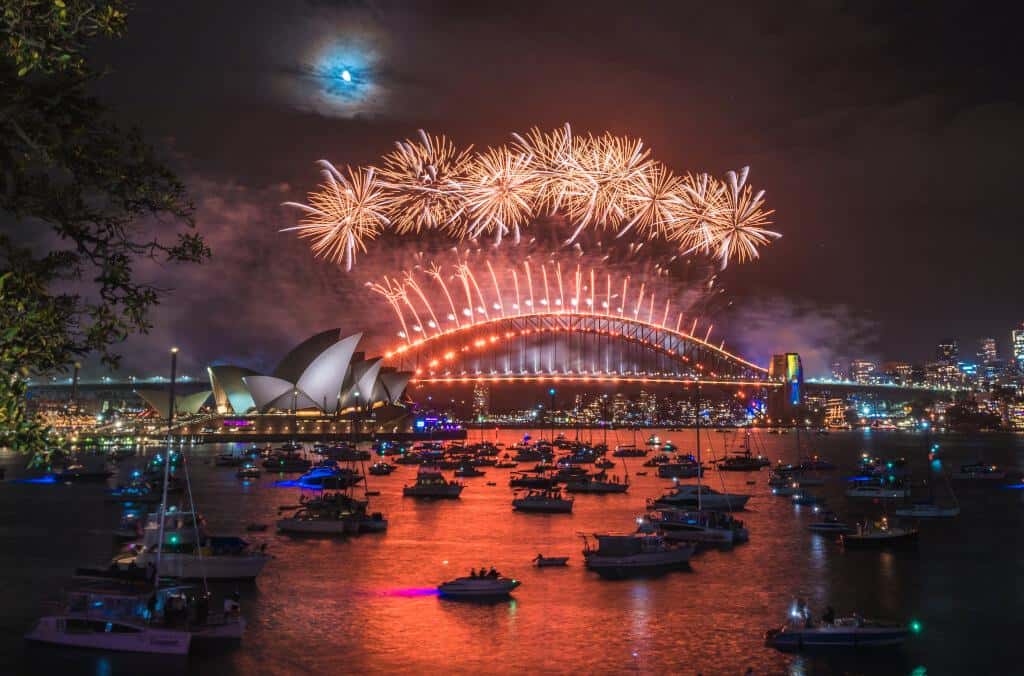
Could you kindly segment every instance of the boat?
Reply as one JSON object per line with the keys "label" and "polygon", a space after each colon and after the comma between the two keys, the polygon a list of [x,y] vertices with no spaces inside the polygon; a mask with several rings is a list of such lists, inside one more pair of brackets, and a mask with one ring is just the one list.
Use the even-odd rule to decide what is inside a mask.
{"label": "boat", "polygon": [[810,471],[828,471],[836,469],[836,465],[832,462],[816,455],[812,457],[804,460],[799,465],[799,469]]}
{"label": "boat", "polygon": [[897,508],[893,511],[896,515],[901,517],[924,518],[948,518],[958,516],[961,509],[957,506],[944,507],[931,502],[917,502],[909,506]]}
{"label": "boat", "polygon": [[824,534],[841,534],[853,533],[856,529],[841,520],[837,514],[830,511],[824,512],[820,521],[814,522],[808,525],[808,530],[813,533]]}
{"label": "boat", "polygon": [[369,474],[376,476],[383,476],[390,475],[397,467],[386,462],[380,461],[370,466],[368,470]]}
{"label": "boat", "polygon": [[289,451],[281,453],[276,453],[265,459],[262,466],[269,471],[282,473],[305,472],[311,468],[312,462],[293,451]]}
{"label": "boat", "polygon": [[886,482],[874,479],[866,480],[857,478],[853,480],[853,485],[847,489],[845,493],[847,497],[858,498],[885,499],[900,499],[909,496],[910,489],[899,482]]}
{"label": "boat", "polygon": [[143,522],[145,518],[145,509],[131,507],[123,510],[118,526],[113,530],[114,537],[123,540],[133,540],[142,536],[143,532]]}
{"label": "boat", "polygon": [[743,472],[760,471],[762,467],[770,465],[770,461],[762,456],[754,456],[748,451],[742,454],[735,454],[727,457],[716,464],[719,471],[739,471]]}
{"label": "boat", "polygon": [[261,474],[261,469],[252,462],[245,462],[236,472],[236,477],[243,479],[260,478]]}
{"label": "boat", "polygon": [[454,476],[462,478],[468,478],[484,476],[487,473],[478,469],[474,466],[469,464],[464,464],[455,469]]}
{"label": "boat", "polygon": [[587,475],[567,481],[565,491],[572,493],[591,493],[600,494],[623,493],[627,492],[629,485],[628,476],[624,481],[619,481],[617,477],[613,477],[611,481],[591,475]]}
{"label": "boat", "polygon": [[464,488],[464,484],[454,481],[448,481],[438,469],[421,465],[417,475],[415,484],[403,486],[403,496],[410,497],[437,498],[446,498],[451,499],[458,498]]}
{"label": "boat", "polygon": [[688,543],[669,544],[661,535],[635,534],[593,534],[593,543],[584,535],[584,545],[583,554],[586,568],[593,571],[606,578],[621,578],[654,574],[687,567],[690,559],[695,551],[695,545]]}
{"label": "boat", "polygon": [[855,615],[814,622],[809,615],[792,609],[788,623],[765,633],[766,645],[782,651],[797,651],[805,649],[836,649],[893,647],[904,644],[911,628],[905,625],[871,620]]}
{"label": "boat", "polygon": [[611,454],[615,457],[645,457],[648,452],[646,449],[640,449],[633,445],[621,445]]}
{"label": "boat", "polygon": [[346,467],[338,467],[332,460],[316,466],[296,480],[299,486],[304,488],[321,489],[344,489],[354,486],[363,481],[363,476],[356,471]]}
{"label": "boat", "polygon": [[492,568],[490,573],[485,573],[481,570],[481,575],[472,574],[467,576],[444,582],[437,587],[437,591],[442,598],[457,599],[482,600],[507,598],[513,590],[522,584],[517,580],[504,577]]}
{"label": "boat", "polygon": [[[198,579],[251,580],[256,578],[270,559],[262,547],[255,549],[243,539],[233,536],[209,536],[176,543],[164,542],[159,566],[160,574],[183,579]],[[123,570],[157,565],[159,545],[141,545],[130,549],[114,558],[111,564]]]}
{"label": "boat", "polygon": [[518,463],[514,461],[510,460],[501,460],[503,461],[496,462],[494,466],[495,468],[506,469],[513,469],[518,467]]}
{"label": "boat", "polygon": [[703,469],[698,463],[688,460],[660,464],[657,468],[657,475],[661,478],[671,478],[675,479],[688,478],[695,478],[703,476]]}
{"label": "boat", "polygon": [[564,498],[560,489],[531,490],[524,496],[515,497],[512,501],[513,510],[523,512],[554,513],[571,513],[574,502],[574,498]]}
{"label": "boat", "polygon": [[113,472],[105,467],[91,467],[81,464],[73,464],[68,466],[56,475],[57,482],[76,482],[105,481],[113,475]]}
{"label": "boat", "polygon": [[736,520],[729,513],[708,511],[688,511],[665,509],[651,512],[637,519],[639,533],[660,533],[666,540],[674,542],[689,542],[719,545],[729,545],[749,541],[749,534],[742,521]]}
{"label": "boat", "polygon": [[970,464],[962,465],[959,472],[953,472],[952,477],[959,480],[1000,480],[1004,479],[1006,475],[1005,471],[1000,470],[996,465],[980,462]]}
{"label": "boat", "polygon": [[615,462],[606,458],[602,457],[594,461],[594,467],[601,469],[611,469],[615,467]]}
{"label": "boat", "polygon": [[743,509],[751,496],[739,494],[721,493],[707,486],[697,485],[685,485],[681,484],[676,486],[660,498],[648,500],[648,507],[653,509],[676,508],[691,509],[695,508],[716,511],[738,511]]}
{"label": "boat", "polygon": [[905,545],[916,543],[918,533],[917,529],[894,526],[890,526],[887,517],[883,517],[876,523],[864,522],[858,523],[856,530],[851,533],[841,534],[841,541],[846,548],[864,548]]}
{"label": "boat", "polygon": [[671,463],[672,459],[670,455],[663,453],[648,458],[643,464],[644,467],[655,467],[659,465]]}
{"label": "boat", "polygon": [[513,488],[529,488],[546,489],[554,487],[557,483],[552,477],[542,476],[533,476],[523,473],[513,473],[509,481],[509,486]]}
{"label": "boat", "polygon": [[245,461],[245,456],[241,455],[236,455],[232,453],[226,453],[222,454],[218,454],[214,459],[214,466],[235,467],[239,466]]}
{"label": "boat", "polygon": [[546,557],[539,553],[533,560],[535,567],[562,567],[567,566],[569,557],[568,556],[560,557]]}
{"label": "boat", "polygon": [[792,495],[792,501],[794,505],[822,505],[826,502],[824,497],[818,496],[802,491],[798,491]]}

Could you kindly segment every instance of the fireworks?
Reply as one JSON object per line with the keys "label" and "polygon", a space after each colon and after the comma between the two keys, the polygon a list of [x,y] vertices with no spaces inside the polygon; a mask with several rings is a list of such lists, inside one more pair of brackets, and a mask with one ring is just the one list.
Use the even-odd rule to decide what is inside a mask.
{"label": "fireworks", "polygon": [[715,256],[724,268],[732,260],[743,262],[758,258],[759,249],[782,235],[769,229],[772,212],[764,207],[764,191],[755,192],[746,182],[748,169],[727,173],[724,182],[702,173],[681,178],[653,159],[641,140],[609,134],[576,136],[569,125],[547,133],[535,128],[523,135],[513,134],[513,143],[476,153],[457,149],[449,139],[420,131],[419,139],[397,142],[395,150],[383,157],[381,168],[347,169],[347,176],[323,160],[325,183],[308,195],[308,204],[285,203],[306,213],[299,225],[290,229],[311,240],[313,252],[351,268],[357,253],[366,251],[368,242],[387,230],[399,235],[436,231],[460,241],[489,238],[498,246],[508,237],[517,243],[537,217],[555,214],[563,216],[573,230],[565,242],[572,245],[585,230],[613,230],[619,238],[631,234],[630,250],[638,250],[647,241],[658,240],[671,244],[670,254],[685,255],[697,252]]}
{"label": "fireworks", "polygon": [[309,194],[309,204],[285,203],[305,211],[306,217],[296,226],[285,230],[297,230],[300,237],[313,239],[312,249],[315,255],[322,256],[335,261],[343,261],[350,271],[357,250],[366,251],[366,242],[375,238],[389,222],[388,207],[391,199],[375,176],[375,169],[347,169],[347,177],[328,162],[322,161],[325,183],[320,186],[320,190]]}

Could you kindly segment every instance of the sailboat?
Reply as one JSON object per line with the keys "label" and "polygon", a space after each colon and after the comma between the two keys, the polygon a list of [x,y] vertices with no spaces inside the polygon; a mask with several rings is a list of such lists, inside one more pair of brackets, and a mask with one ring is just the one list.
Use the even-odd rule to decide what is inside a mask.
{"label": "sailboat", "polygon": [[929,496],[927,500],[921,500],[894,510],[896,515],[902,517],[927,518],[951,518],[959,515],[960,509],[956,495],[946,474],[940,470],[942,476],[953,499],[953,506],[941,506],[935,502],[934,483],[930,480],[928,481],[929,489]]}

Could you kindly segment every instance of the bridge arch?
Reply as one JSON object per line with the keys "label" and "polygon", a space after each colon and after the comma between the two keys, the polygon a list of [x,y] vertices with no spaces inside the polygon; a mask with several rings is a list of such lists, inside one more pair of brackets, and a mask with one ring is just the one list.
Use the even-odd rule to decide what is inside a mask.
{"label": "bridge arch", "polygon": [[640,319],[617,315],[577,312],[547,312],[514,315],[482,320],[417,340],[388,352],[384,357],[393,365],[414,372],[413,381],[496,379],[523,379],[543,377],[582,379],[605,377],[683,381],[696,379],[729,382],[768,382],[768,373],[766,369],[697,337]]}

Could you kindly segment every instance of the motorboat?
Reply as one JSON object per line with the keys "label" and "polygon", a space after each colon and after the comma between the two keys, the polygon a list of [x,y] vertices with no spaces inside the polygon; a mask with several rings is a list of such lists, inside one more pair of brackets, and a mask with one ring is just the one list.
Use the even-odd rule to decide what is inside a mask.
{"label": "motorboat", "polygon": [[917,502],[909,506],[895,508],[894,513],[898,516],[902,517],[923,518],[948,518],[958,516],[960,512],[960,508],[956,506],[943,507],[932,502]]}
{"label": "motorboat", "polygon": [[520,581],[502,576],[492,569],[492,573],[486,573],[482,571],[480,575],[473,574],[444,582],[436,588],[441,597],[451,599],[458,599],[481,600],[507,598],[513,590],[521,585]]}
{"label": "motorboat", "polygon": [[300,477],[297,481],[298,485],[304,488],[321,489],[345,489],[354,486],[363,481],[363,476],[354,470],[346,467],[339,467],[333,462],[318,465]]}
{"label": "motorboat", "polygon": [[524,496],[515,497],[512,501],[513,510],[523,512],[556,513],[571,513],[574,501],[573,497],[565,498],[559,489],[544,489],[542,490],[531,490]]}
{"label": "motorboat", "polygon": [[703,475],[703,469],[698,463],[688,460],[660,464],[657,468],[657,475],[661,478],[671,478],[675,479],[690,478],[695,478]]}
{"label": "motorboat", "polygon": [[346,514],[335,510],[301,507],[292,514],[277,521],[277,528],[280,532],[294,534],[329,535],[336,535],[357,534],[359,530],[359,521],[355,513]]}
{"label": "motorboat", "polygon": [[233,453],[223,453],[215,456],[214,461],[214,466],[233,467],[237,467],[243,464],[246,458],[242,455],[237,455]]}
{"label": "motorboat", "polygon": [[648,452],[646,449],[640,449],[633,445],[621,445],[614,450],[612,454],[615,457],[645,457]]}
{"label": "motorboat", "polygon": [[606,578],[621,578],[654,574],[686,567],[695,550],[695,545],[688,543],[669,543],[661,535],[633,533],[635,534],[593,534],[593,542],[585,535],[583,552],[586,568],[593,571]]}
{"label": "motorboat", "polygon": [[252,462],[245,462],[236,472],[236,478],[247,479],[260,478],[261,474],[261,469]]}
{"label": "motorboat", "polygon": [[495,463],[494,467],[501,469],[513,469],[518,467],[518,463],[512,460],[502,460]]}
{"label": "motorboat", "polygon": [[760,471],[762,467],[770,466],[771,462],[764,456],[754,456],[749,450],[741,454],[736,454],[726,457],[717,464],[718,471],[740,471],[744,472],[755,471]]}
{"label": "motorboat", "polygon": [[863,618],[858,615],[833,619],[829,621],[814,622],[798,612],[792,611],[788,623],[765,633],[766,645],[782,651],[797,651],[805,649],[839,649],[893,647],[904,644],[911,628],[901,624],[882,622]]}
{"label": "motorboat", "polygon": [[484,476],[487,473],[478,469],[474,466],[470,464],[462,464],[455,470],[454,475],[461,478],[468,478]]}
{"label": "motorboat", "polygon": [[800,484],[793,480],[792,482],[784,485],[777,485],[772,487],[771,490],[772,495],[784,497],[791,497],[800,493]]}
{"label": "motorboat", "polygon": [[638,527],[637,531],[643,533],[660,533],[666,540],[674,542],[689,542],[719,545],[731,545],[749,540],[749,534],[742,521],[735,519],[728,513],[711,511],[687,511],[666,509],[652,512],[637,518]]}
{"label": "motorboat", "polygon": [[954,472],[951,476],[955,479],[964,480],[1003,480],[1006,476],[1005,471],[1001,470],[995,465],[991,465],[987,463],[978,462],[961,466],[959,472]]}
{"label": "motorboat", "polygon": [[602,469],[611,469],[615,467],[615,462],[606,458],[602,457],[595,460],[593,465],[597,468]]}
{"label": "motorboat", "polygon": [[828,471],[836,469],[836,465],[828,460],[816,455],[804,460],[799,465],[799,469],[810,471]]}
{"label": "motorboat", "polygon": [[420,466],[415,484],[403,486],[403,495],[407,497],[442,498],[454,499],[459,497],[464,487],[462,483],[447,480],[438,469],[426,466]]}
{"label": "motorboat", "polygon": [[569,557],[568,556],[560,557],[548,557],[538,554],[533,560],[535,567],[562,567],[567,566]]}
{"label": "motorboat", "polygon": [[841,520],[837,514],[831,511],[823,512],[821,520],[812,523],[808,525],[808,530],[814,533],[823,534],[837,534],[839,535],[856,532],[856,529]]}
{"label": "motorboat", "polygon": [[123,510],[118,526],[113,530],[114,537],[123,540],[133,540],[142,536],[143,532],[143,522],[145,518],[145,510],[143,509],[132,507]]}
{"label": "motorboat", "polygon": [[644,467],[655,467],[659,465],[671,463],[672,461],[671,456],[665,453],[662,453],[648,458],[643,464]]}
{"label": "motorboat", "polygon": [[587,475],[567,481],[565,491],[572,493],[591,493],[600,494],[623,493],[627,492],[629,487],[628,476],[624,481],[619,481],[618,477],[614,477],[610,480],[591,475]]}
{"label": "motorboat", "polygon": [[798,491],[792,495],[791,499],[794,505],[808,505],[812,506],[817,505],[823,505],[825,502],[825,498],[821,496],[817,496],[803,491]]}
{"label": "motorboat", "polygon": [[133,503],[152,504],[159,503],[163,497],[160,489],[149,482],[136,478],[129,483],[110,490],[107,495],[108,502],[123,503]]}
{"label": "motorboat", "polygon": [[397,467],[386,462],[380,461],[382,462],[377,462],[370,466],[368,470],[369,474],[376,476],[383,476],[390,475]]}
{"label": "motorboat", "polygon": [[898,482],[884,482],[880,480],[868,480],[856,479],[845,493],[847,497],[858,498],[885,499],[900,499],[908,497],[910,488]]}
{"label": "motorboat", "polygon": [[709,510],[716,511],[738,511],[743,509],[751,496],[739,494],[722,493],[703,485],[687,485],[679,484],[658,499],[648,501],[648,507],[654,509],[673,508]]}
{"label": "motorboat", "polygon": [[842,534],[841,539],[844,546],[848,548],[864,548],[905,545],[916,543],[918,533],[917,529],[894,526],[890,526],[887,517],[882,517],[879,521],[874,523],[866,522],[858,523],[856,530],[851,533]]}

